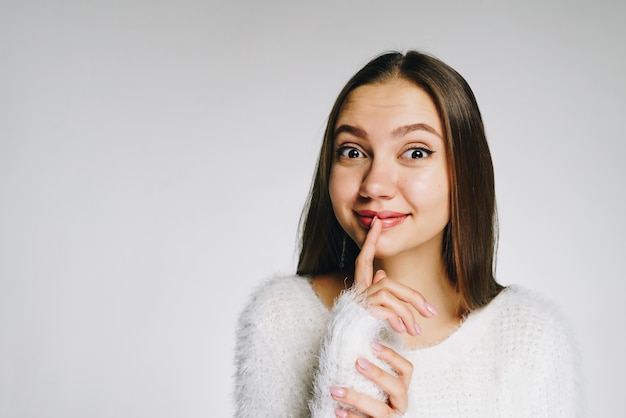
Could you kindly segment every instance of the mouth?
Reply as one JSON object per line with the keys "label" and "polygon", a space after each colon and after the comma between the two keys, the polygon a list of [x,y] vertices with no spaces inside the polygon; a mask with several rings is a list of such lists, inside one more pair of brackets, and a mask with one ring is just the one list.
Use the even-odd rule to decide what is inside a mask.
{"label": "mouth", "polygon": [[364,210],[355,211],[356,216],[359,223],[363,228],[369,229],[371,225],[373,218],[377,217],[381,222],[383,230],[390,229],[403,222],[410,214],[390,211],[378,211]]}

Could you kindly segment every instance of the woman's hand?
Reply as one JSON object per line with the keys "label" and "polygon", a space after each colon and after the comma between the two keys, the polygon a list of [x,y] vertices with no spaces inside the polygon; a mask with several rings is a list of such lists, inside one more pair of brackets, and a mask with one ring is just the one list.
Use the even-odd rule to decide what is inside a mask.
{"label": "woman's hand", "polygon": [[[403,414],[408,406],[408,389],[413,370],[413,364],[391,349],[374,342],[372,348],[378,358],[388,363],[396,371],[397,376],[390,374],[363,358],[356,359],[356,367],[359,372],[373,382],[382,390],[388,394],[389,399],[387,403],[382,402],[345,387],[331,386],[331,396],[337,401],[353,408],[370,417],[392,417]],[[361,415],[343,408],[335,409],[335,415],[340,418],[363,417]]]}
{"label": "woman's hand", "polygon": [[[382,269],[374,273],[374,263],[376,244],[382,231],[382,225],[379,219],[374,218],[355,264],[354,285],[358,292],[365,295],[365,300],[372,315],[378,318],[387,320],[393,330],[399,333],[407,333],[411,335],[421,335],[421,329],[412,311],[411,306],[423,317],[433,317],[437,312],[418,291],[390,279]],[[405,412],[408,405],[408,389],[413,371],[413,364],[390,348],[375,343],[371,345],[377,357],[386,362],[397,375],[391,374],[362,358],[357,359],[355,366],[359,372],[373,382],[388,395],[388,402],[385,403],[364,395],[349,388],[339,387],[331,387],[331,394],[335,400],[351,407],[362,413],[372,417],[391,417]],[[335,411],[336,416],[342,418],[362,416],[345,409],[340,408]]]}
{"label": "woman's hand", "polygon": [[433,306],[427,302],[420,292],[388,278],[384,270],[379,270],[374,274],[373,267],[376,245],[382,230],[382,225],[379,219],[374,218],[361,250],[355,262],[354,284],[358,292],[364,293],[366,302],[372,315],[378,318],[387,320],[393,330],[399,333],[407,333],[414,336],[421,334],[421,329],[409,306],[413,307],[422,316],[428,318],[434,316],[437,312]]}

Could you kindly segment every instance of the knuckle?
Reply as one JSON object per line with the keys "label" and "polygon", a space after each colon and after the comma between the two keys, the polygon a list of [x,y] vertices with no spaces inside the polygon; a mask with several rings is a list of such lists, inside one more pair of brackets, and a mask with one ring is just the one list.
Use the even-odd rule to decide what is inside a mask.
{"label": "knuckle", "polygon": [[378,292],[379,294],[383,300],[388,301],[392,298],[392,295],[390,291],[386,289],[382,289]]}
{"label": "knuckle", "polygon": [[414,370],[414,366],[411,362],[407,362],[406,367],[406,373],[410,376],[412,375]]}
{"label": "knuckle", "polygon": [[411,299],[416,301],[420,303],[424,303],[424,299],[421,293],[416,290],[412,289],[410,289],[411,294],[410,295]]}
{"label": "knuckle", "polygon": [[361,399],[361,395],[357,392],[353,391],[349,390],[351,391],[347,391],[345,398],[344,396],[344,401],[348,404],[354,406],[358,405]]}

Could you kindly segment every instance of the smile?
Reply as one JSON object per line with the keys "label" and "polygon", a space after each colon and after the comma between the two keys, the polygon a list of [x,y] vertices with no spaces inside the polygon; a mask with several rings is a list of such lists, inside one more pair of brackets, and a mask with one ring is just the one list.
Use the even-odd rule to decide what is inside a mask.
{"label": "smile", "polygon": [[382,211],[358,210],[360,211],[355,211],[359,224],[368,230],[370,226],[375,215],[381,222],[383,231],[394,227],[403,222],[410,214],[388,211]]}

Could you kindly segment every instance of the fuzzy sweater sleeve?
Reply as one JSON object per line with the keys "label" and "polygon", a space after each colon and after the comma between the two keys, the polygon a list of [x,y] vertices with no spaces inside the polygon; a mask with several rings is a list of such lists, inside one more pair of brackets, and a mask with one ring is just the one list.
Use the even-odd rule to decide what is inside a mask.
{"label": "fuzzy sweater sleeve", "polygon": [[313,395],[309,403],[312,418],[326,418],[334,416],[334,410],[341,405],[330,396],[330,387],[335,385],[347,387],[379,400],[386,401],[388,397],[377,386],[358,372],[355,366],[358,357],[362,357],[388,371],[392,372],[388,365],[375,357],[370,344],[375,341],[379,342],[401,352],[401,343],[395,332],[385,322],[370,315],[361,297],[353,290],[349,290],[342,293],[336,302],[332,311],[327,330],[320,352],[318,369],[315,377]]}

